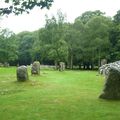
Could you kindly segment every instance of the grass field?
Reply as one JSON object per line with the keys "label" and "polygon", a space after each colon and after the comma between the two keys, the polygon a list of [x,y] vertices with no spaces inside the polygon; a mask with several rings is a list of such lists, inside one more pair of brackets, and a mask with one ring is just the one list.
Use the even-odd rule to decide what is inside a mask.
{"label": "grass field", "polygon": [[0,68],[0,120],[119,120],[120,118],[120,101],[110,101],[99,99],[98,97],[102,91],[104,82],[103,76],[99,75],[97,71],[68,71],[62,72],[51,70],[41,70],[41,75],[39,76],[31,76],[30,73],[30,69],[29,72],[29,79],[31,79],[27,82],[22,83],[16,82],[16,68]]}

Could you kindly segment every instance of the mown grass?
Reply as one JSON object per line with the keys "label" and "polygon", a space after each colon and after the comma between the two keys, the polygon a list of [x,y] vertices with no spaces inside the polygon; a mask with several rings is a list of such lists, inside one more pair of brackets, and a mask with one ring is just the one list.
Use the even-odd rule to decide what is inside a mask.
{"label": "mown grass", "polygon": [[102,100],[98,98],[103,88],[104,81],[103,76],[99,75],[97,71],[69,71],[61,72],[53,70],[41,70],[41,75],[39,76],[31,76],[30,73],[30,68],[29,71],[29,79],[31,79],[27,82],[23,82],[23,83],[16,82],[16,68],[12,67],[8,68],[0,68],[0,120],[119,120],[120,118],[120,113],[119,115],[120,107],[120,101],[112,101]]}

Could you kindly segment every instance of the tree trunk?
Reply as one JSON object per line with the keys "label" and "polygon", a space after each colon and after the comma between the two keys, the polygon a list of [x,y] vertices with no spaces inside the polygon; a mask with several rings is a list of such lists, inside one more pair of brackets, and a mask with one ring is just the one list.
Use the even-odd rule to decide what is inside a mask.
{"label": "tree trunk", "polygon": [[73,69],[73,55],[71,55],[70,58],[70,69]]}
{"label": "tree trunk", "polygon": [[87,70],[91,69],[90,68],[90,65],[88,61],[86,65],[87,66]]}
{"label": "tree trunk", "polygon": [[81,68],[81,64],[79,64],[79,71]]}
{"label": "tree trunk", "polygon": [[95,69],[94,68],[94,64],[92,62],[91,64],[91,70]]}
{"label": "tree trunk", "polygon": [[58,67],[58,63],[55,59],[55,68],[57,71]]}

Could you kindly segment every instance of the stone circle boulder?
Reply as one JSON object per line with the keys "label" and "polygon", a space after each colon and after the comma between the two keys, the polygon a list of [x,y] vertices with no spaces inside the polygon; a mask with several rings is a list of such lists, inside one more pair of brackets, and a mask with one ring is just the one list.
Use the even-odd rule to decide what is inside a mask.
{"label": "stone circle boulder", "polygon": [[64,71],[65,69],[65,63],[64,62],[60,62],[59,65],[59,71]]}
{"label": "stone circle boulder", "polygon": [[118,99],[120,99],[120,61],[118,61],[116,62],[104,65],[101,67],[100,68],[100,73],[104,75],[105,75],[105,79],[106,79],[104,87],[103,92],[99,97],[103,99],[115,99],[113,100]]}
{"label": "stone circle boulder", "polygon": [[0,67],[3,67],[5,65],[2,63],[0,63]]}
{"label": "stone circle boulder", "polygon": [[20,81],[24,81],[28,80],[28,74],[27,67],[25,66],[21,66],[17,68],[17,80]]}
{"label": "stone circle boulder", "polygon": [[101,66],[107,64],[107,60],[106,59],[102,59],[101,62]]}
{"label": "stone circle boulder", "polygon": [[9,67],[10,66],[8,62],[5,62],[4,65],[4,67]]}
{"label": "stone circle boulder", "polygon": [[32,65],[31,70],[31,74],[41,75],[40,74],[40,62],[39,61],[35,61]]}

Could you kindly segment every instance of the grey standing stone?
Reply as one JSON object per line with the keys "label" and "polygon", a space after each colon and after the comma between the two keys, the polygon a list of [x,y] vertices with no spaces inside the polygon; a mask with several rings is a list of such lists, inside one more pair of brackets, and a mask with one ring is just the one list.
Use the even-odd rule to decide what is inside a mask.
{"label": "grey standing stone", "polygon": [[101,62],[101,66],[107,64],[107,60],[106,59],[102,59]]}
{"label": "grey standing stone", "polygon": [[60,62],[59,65],[59,71],[64,71],[65,69],[65,63],[64,62]]}
{"label": "grey standing stone", "polygon": [[21,66],[17,68],[17,80],[20,81],[24,81],[28,80],[28,74],[27,67],[25,66]]}
{"label": "grey standing stone", "polygon": [[40,74],[40,62],[39,61],[35,61],[32,65],[31,70],[31,74],[41,75]]}
{"label": "grey standing stone", "polygon": [[120,61],[118,61],[116,62],[104,65],[101,67],[100,66],[100,71],[104,76],[105,74],[105,79],[106,79],[104,87],[103,92],[99,97],[103,99],[115,99],[113,100],[119,99],[120,101]]}
{"label": "grey standing stone", "polygon": [[9,67],[9,63],[7,62],[5,62],[4,65],[4,67]]}
{"label": "grey standing stone", "polygon": [[5,65],[2,63],[0,63],[0,67],[3,67]]}

